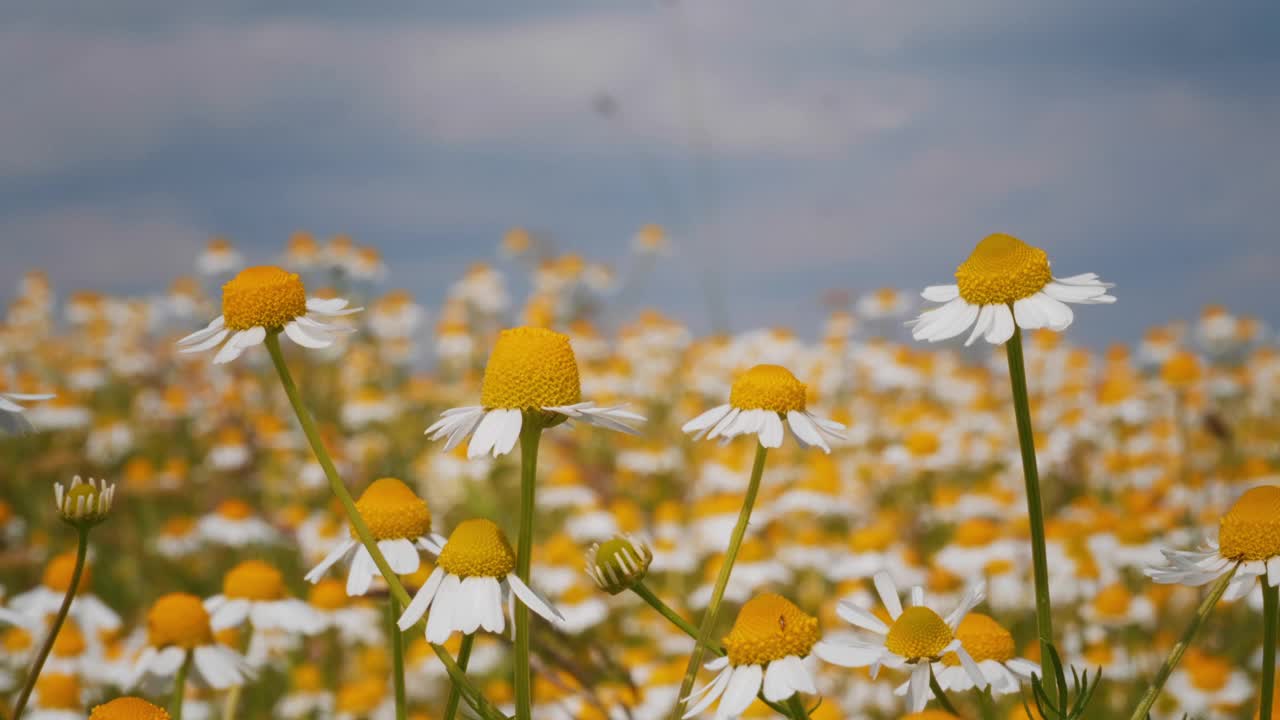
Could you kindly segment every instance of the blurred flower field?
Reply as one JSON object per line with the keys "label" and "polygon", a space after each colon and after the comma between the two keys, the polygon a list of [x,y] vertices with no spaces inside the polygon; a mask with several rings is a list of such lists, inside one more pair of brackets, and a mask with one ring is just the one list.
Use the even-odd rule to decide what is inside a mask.
{"label": "blurred flower field", "polygon": [[1270,718],[1280,577],[1280,353],[1262,323],[1215,306],[1100,352],[1071,343],[1071,325],[1106,313],[1111,289],[1095,275],[1052,276],[1045,252],[1001,234],[957,254],[956,284],[880,290],[832,304],[818,338],[775,327],[700,337],[679,319],[639,310],[645,277],[676,261],[661,227],[640,230],[623,268],[561,253],[519,229],[454,283],[440,308],[388,287],[377,250],[298,233],[272,258],[248,258],[219,238],[157,297],[116,297],[51,285],[40,271],[29,271],[0,323],[0,718],[46,718],[498,718],[649,720],[686,716],[884,720],[1058,718]]}

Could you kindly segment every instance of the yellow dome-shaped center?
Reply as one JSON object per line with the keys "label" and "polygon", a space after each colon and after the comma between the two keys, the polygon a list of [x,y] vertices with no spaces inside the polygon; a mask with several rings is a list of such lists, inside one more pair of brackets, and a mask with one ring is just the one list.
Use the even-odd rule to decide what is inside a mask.
{"label": "yellow dome-shaped center", "polygon": [[1200,655],[1193,658],[1189,658],[1190,662],[1185,663],[1193,685],[1200,690],[1210,692],[1220,690],[1225,687],[1230,677],[1232,670],[1231,666],[1226,660],[1210,656]]}
{"label": "yellow dome-shaped center", "polygon": [[530,409],[576,404],[581,401],[580,377],[575,356],[568,336],[544,328],[532,327],[519,327],[502,331],[493,348],[484,372],[481,391],[481,403],[485,408]]}
{"label": "yellow dome-shaped center", "polygon": [[488,519],[472,519],[460,523],[451,534],[436,563],[448,573],[462,578],[475,576],[501,578],[511,573],[515,566],[515,555],[509,542],[499,527]]}
{"label": "yellow dome-shaped center", "polygon": [[908,660],[929,659],[937,658],[954,638],[952,630],[936,612],[929,608],[921,606],[913,606],[905,609],[898,619],[893,622],[886,639],[886,648],[897,655]]}
{"label": "yellow dome-shaped center", "polygon": [[[75,553],[69,552],[54,557],[45,568],[42,579],[42,583],[45,587],[58,593],[65,594],[70,586],[76,562]],[[91,581],[90,566],[86,563],[77,586],[77,594],[85,592]]]}
{"label": "yellow dome-shaped center", "polygon": [[59,673],[49,673],[40,675],[36,682],[35,692],[38,696],[40,708],[47,710],[79,710],[81,706],[81,686],[76,676]]}
{"label": "yellow dome-shaped center", "polygon": [[209,616],[198,597],[184,593],[173,593],[161,597],[153,605],[147,616],[149,643],[156,647],[177,646],[188,650],[203,645],[212,643],[213,639]]}
{"label": "yellow dome-shaped center", "polygon": [[1007,304],[1033,295],[1043,289],[1052,278],[1046,253],[1012,236],[1004,234],[992,234],[983,239],[966,261],[958,267],[955,274],[961,298],[972,305],[990,305]]}
{"label": "yellow dome-shaped center", "polygon": [[818,619],[806,614],[788,600],[777,594],[767,593],[752,598],[741,609],[730,632],[723,640],[730,662],[733,666],[750,665],[762,665],[790,656],[807,657],[819,637]]}
{"label": "yellow dome-shaped center", "polygon": [[227,597],[261,601],[279,600],[285,597],[285,586],[283,577],[279,570],[264,562],[255,560],[250,560],[241,563],[233,568],[225,575],[223,583],[223,592]]}
{"label": "yellow dome-shaped center", "polygon": [[307,599],[311,605],[321,610],[331,611],[347,607],[348,601],[344,584],[338,580],[330,579],[323,579],[311,588]]}
{"label": "yellow dome-shaped center", "polygon": [[20,627],[15,626],[6,629],[0,637],[0,648],[2,648],[8,653],[17,654],[30,649],[33,645],[33,639],[30,633],[26,630]]}
{"label": "yellow dome-shaped center", "polygon": [[59,658],[77,658],[86,650],[86,641],[84,635],[73,622],[67,622],[62,626],[55,640],[51,651],[53,656]]}
{"label": "yellow dome-shaped center", "polygon": [[225,325],[232,330],[244,330],[255,327],[278,329],[298,317],[306,314],[306,294],[304,286],[298,275],[274,266],[253,266],[245,269],[223,286],[222,306]]}
{"label": "yellow dome-shaped center", "polygon": [[1244,561],[1258,561],[1280,556],[1280,486],[1261,486],[1246,491],[1221,519],[1219,533],[1220,552],[1223,557]]}
{"label": "yellow dome-shaped center", "polygon": [[123,697],[95,707],[90,715],[88,720],[170,720],[170,715],[166,710],[142,699],[135,697]]}
{"label": "yellow dome-shaped center", "polygon": [[[376,540],[399,539],[415,539],[430,533],[431,516],[427,503],[421,499],[401,480],[387,477],[375,480],[363,493],[355,505]],[[352,538],[357,537],[352,528]]]}
{"label": "yellow dome-shaped center", "polygon": [[807,386],[801,382],[787,369],[779,365],[763,364],[753,367],[738,377],[733,384],[730,396],[730,403],[733,407],[744,410],[764,409],[781,413],[806,410]]}
{"label": "yellow dome-shaped center", "polygon": [[[955,634],[964,648],[975,661],[992,660],[1003,663],[1013,658],[1016,651],[1014,640],[1010,632],[989,616],[981,613],[969,613],[961,621]],[[942,658],[945,664],[951,666],[961,665],[958,656],[954,653],[948,653]]]}

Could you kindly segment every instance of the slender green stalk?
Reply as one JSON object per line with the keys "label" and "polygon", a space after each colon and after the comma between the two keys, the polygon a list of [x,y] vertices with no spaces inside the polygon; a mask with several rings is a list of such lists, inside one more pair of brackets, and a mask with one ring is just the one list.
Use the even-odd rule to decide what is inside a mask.
{"label": "slender green stalk", "polygon": [[946,695],[945,692],[938,682],[930,664],[929,675],[929,679],[930,687],[935,698],[942,707],[949,713],[958,717],[958,713],[954,706]]}
{"label": "slender green stalk", "polygon": [[175,678],[170,703],[170,713],[172,720],[182,720],[183,707],[184,703],[186,682],[193,659],[192,651],[188,650]]}
{"label": "slender green stalk", "polygon": [[1014,334],[1006,344],[1006,348],[1026,492],[1032,548],[1037,624],[1041,655],[1042,681],[1051,695],[1055,675],[1050,658],[1049,648],[1053,645],[1052,610],[1050,597],[1043,512],[1021,339],[1021,329],[1015,326]]}
{"label": "slender green stalk", "polygon": [[[330,484],[331,489],[342,505],[350,523],[387,584],[391,595],[402,605],[406,606],[411,602],[411,598],[379,549],[336,468],[321,438],[314,419],[304,403],[285,362],[278,338],[279,331],[267,333],[265,343],[289,401],[308,441]],[[461,685],[460,690],[475,710],[486,720],[506,720],[506,716],[501,713],[474,688],[448,652],[442,646],[431,644],[432,649],[443,664],[455,687]]]}
{"label": "slender green stalk", "polygon": [[1259,720],[1271,720],[1273,711],[1276,657],[1277,625],[1277,614],[1280,603],[1280,588],[1268,584],[1266,575],[1258,579],[1262,586],[1264,602],[1264,626],[1262,679]]}
{"label": "slender green stalk", "polygon": [[244,686],[242,685],[236,685],[229,690],[224,702],[222,720],[236,720],[238,709]]}
{"label": "slender green stalk", "polygon": [[794,720],[809,720],[809,715],[802,701],[799,693],[797,692],[790,697],[787,702],[787,707],[790,717]]}
{"label": "slender green stalk", "polygon": [[752,470],[743,504],[715,584],[710,601],[696,636],[696,641],[675,706],[669,720],[680,720],[684,707],[702,663],[704,652],[715,629],[721,602],[749,522],[752,511],[759,489],[768,450],[758,442]]}
{"label": "slender green stalk", "polygon": [[[465,634],[462,639],[457,660],[459,666],[464,672],[467,668],[474,641],[474,634]],[[457,687],[453,687],[450,691],[443,720],[454,720],[458,708],[460,697]]]}
{"label": "slender green stalk", "polygon": [[398,619],[402,611],[401,606],[394,595],[388,597],[388,630],[392,639],[393,680],[396,720],[407,720],[407,708],[405,686],[404,652],[405,648],[404,638],[397,625]]}
{"label": "slender green stalk", "polygon": [[1156,702],[1163,687],[1195,637],[1204,621],[1219,601],[1226,590],[1235,571],[1234,569],[1221,577],[1212,587],[1209,593],[1200,604],[1194,617],[1158,671],[1150,686],[1131,716],[1131,720],[1147,720],[1149,712]]}
{"label": "slender green stalk", "polygon": [[68,588],[47,636],[27,674],[25,682],[16,702],[13,712],[13,720],[18,720],[26,707],[41,671],[50,653],[75,597],[83,572],[87,556],[89,529],[88,525],[77,525],[78,540],[75,564]]}
{"label": "slender green stalk", "polygon": [[[517,576],[528,585],[530,580],[535,506],[537,455],[542,429],[540,418],[532,412],[525,414],[520,440],[521,444],[521,504],[516,566]],[[531,620],[529,607],[517,601],[514,608],[515,642],[515,674],[516,720],[531,720],[532,693],[530,663],[530,642]]]}

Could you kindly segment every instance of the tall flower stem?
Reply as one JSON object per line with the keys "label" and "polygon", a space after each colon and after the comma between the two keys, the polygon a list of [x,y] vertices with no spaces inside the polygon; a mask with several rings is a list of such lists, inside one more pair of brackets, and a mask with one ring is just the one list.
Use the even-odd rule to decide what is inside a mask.
{"label": "tall flower stem", "polygon": [[396,720],[407,720],[407,710],[405,684],[404,654],[405,646],[403,634],[398,629],[397,622],[402,610],[401,605],[393,594],[388,599],[388,630],[392,639],[393,681]]}
{"label": "tall flower stem", "polygon": [[1259,579],[1262,587],[1264,603],[1264,627],[1262,681],[1259,716],[1259,720],[1271,720],[1273,711],[1276,658],[1277,624],[1277,613],[1280,608],[1280,588],[1269,584],[1265,576]]}
{"label": "tall flower stem", "polygon": [[1220,578],[1212,587],[1209,593],[1200,604],[1195,615],[1179,640],[1173,647],[1131,716],[1131,720],[1147,720],[1149,712],[1156,702],[1163,687],[1183,656],[1205,620],[1224,594],[1235,572],[1232,570]]}
{"label": "tall flower stem", "polygon": [[183,707],[185,698],[186,681],[193,659],[192,651],[188,650],[180,667],[175,677],[170,704],[170,713],[172,720],[182,720]]}
{"label": "tall flower stem", "polygon": [[1050,648],[1053,644],[1052,610],[1050,597],[1043,512],[1023,353],[1021,328],[1015,328],[1014,334],[1006,344],[1006,348],[1025,485],[1032,546],[1037,625],[1041,654],[1042,681],[1047,690],[1051,689],[1055,673],[1052,666]]}
{"label": "tall flower stem", "polygon": [[[517,575],[527,586],[530,580],[535,506],[537,456],[542,430],[540,419],[533,412],[526,412],[520,436],[521,448],[521,504],[516,566]],[[514,609],[515,641],[515,676],[516,720],[531,720],[532,695],[530,661],[530,644],[531,620],[529,608],[522,603],[516,602]]]}
{"label": "tall flower stem", "polygon": [[[350,523],[387,584],[391,595],[404,607],[412,601],[398,577],[389,566],[357,508],[321,438],[314,419],[305,404],[285,362],[278,338],[279,331],[267,333],[265,343],[289,401],[308,441],[329,482],[332,492],[342,505]],[[431,644],[433,650],[444,666],[452,682],[485,720],[506,720],[506,716],[501,713],[472,686],[447,650],[436,644]]]}
{"label": "tall flower stem", "polygon": [[715,629],[721,603],[739,550],[747,529],[754,504],[758,493],[768,450],[758,442],[754,461],[744,501],[700,627],[696,637],[696,641],[675,706],[669,720],[679,720],[702,663],[705,650]]}
{"label": "tall flower stem", "polygon": [[931,666],[930,665],[929,676],[929,681],[931,690],[935,698],[939,703],[948,713],[959,716],[954,706],[946,695],[945,692],[938,682]]}
{"label": "tall flower stem", "polygon": [[[464,672],[467,668],[474,641],[474,634],[465,634],[462,639],[457,660],[459,666]],[[443,720],[454,720],[459,705],[460,695],[456,687],[453,687],[449,694]]]}
{"label": "tall flower stem", "polygon": [[39,675],[49,655],[76,595],[83,572],[87,556],[89,528],[87,525],[77,525],[78,540],[75,564],[68,588],[46,638],[29,670],[21,692],[18,697],[12,714],[13,720],[20,718],[29,700]]}

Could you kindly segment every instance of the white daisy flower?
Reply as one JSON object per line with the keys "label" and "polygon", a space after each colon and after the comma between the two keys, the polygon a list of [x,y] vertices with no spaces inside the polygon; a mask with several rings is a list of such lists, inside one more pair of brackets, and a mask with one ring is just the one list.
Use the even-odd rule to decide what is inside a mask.
{"label": "white daisy flower", "polygon": [[784,421],[800,444],[805,447],[816,446],[829,453],[831,449],[828,440],[842,440],[845,428],[842,424],[815,415],[806,410],[807,387],[783,366],[764,364],[755,366],[738,377],[732,385],[729,403],[712,408],[684,424],[681,431],[693,434],[694,439],[729,439],[746,434],[757,434],[761,445],[767,448],[780,448],[784,435]]}
{"label": "white daisy flower", "polygon": [[928,286],[921,294],[927,300],[945,304],[923,313],[910,323],[914,339],[935,342],[948,339],[973,329],[965,345],[972,344],[980,335],[993,344],[1002,344],[1013,336],[1015,328],[1065,330],[1073,322],[1073,313],[1068,304],[1102,304],[1115,302],[1116,297],[1106,294],[1112,284],[1101,282],[1096,274],[1089,273],[1059,279],[1052,276],[1046,252],[1009,235],[995,233],[982,240],[970,256],[956,271],[957,285]]}
{"label": "white daisy flower", "polygon": [[447,409],[425,432],[433,440],[447,438],[444,450],[451,450],[469,436],[468,457],[474,458],[490,454],[495,457],[509,453],[514,448],[526,420],[536,420],[547,427],[569,420],[580,420],[589,424],[631,434],[636,432],[628,423],[643,422],[645,418],[620,407],[597,407],[594,402],[582,401],[579,371],[569,338],[562,334],[538,327],[520,327],[502,331],[491,353],[482,382],[481,405]]}
{"label": "white daisy flower", "polygon": [[255,631],[281,631],[311,635],[319,633],[323,628],[323,620],[305,601],[289,597],[282,573],[270,564],[259,560],[248,560],[239,564],[226,573],[223,580],[223,593],[205,599],[205,607],[211,616],[211,625],[215,631],[241,626],[248,622]]}
{"label": "white daisy flower", "polygon": [[[990,685],[991,691],[995,696],[1020,693],[1022,682],[1041,672],[1040,667],[1027,659],[1016,657],[1016,646],[1011,633],[988,615],[971,612],[962,619],[955,632],[956,637],[975,662]],[[933,666],[940,688],[961,692],[975,688],[973,678],[956,653],[949,653]],[[899,688],[904,695],[910,687]]]}
{"label": "white daisy flower", "polygon": [[349,332],[350,328],[327,324],[332,319],[357,312],[362,308],[348,308],[348,301],[340,298],[328,299],[308,298],[303,284],[298,275],[273,266],[255,266],[243,270],[223,286],[222,314],[212,320],[207,327],[189,335],[177,343],[183,353],[203,352],[221,345],[213,361],[217,365],[237,359],[244,350],[262,343],[269,333],[283,333],[298,345],[309,348],[325,348],[331,345],[338,334]]}
{"label": "white daisy flower", "polygon": [[209,614],[198,597],[184,593],[173,593],[160,597],[147,614],[148,643],[135,662],[132,686],[145,680],[162,681],[175,677],[184,663],[190,662],[190,676],[198,685],[215,689],[224,689],[244,683],[254,675],[244,656],[214,640]]}

